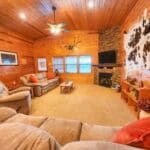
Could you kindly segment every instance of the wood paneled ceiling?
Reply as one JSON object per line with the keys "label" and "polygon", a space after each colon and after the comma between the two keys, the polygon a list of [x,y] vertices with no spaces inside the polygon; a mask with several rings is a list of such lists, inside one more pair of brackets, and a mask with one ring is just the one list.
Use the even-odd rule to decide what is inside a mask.
{"label": "wood paneled ceiling", "polygon": [[[30,39],[34,40],[50,35],[49,31],[47,29],[47,23],[52,21],[52,12],[51,8],[53,4],[57,7],[56,18],[57,23],[62,21],[67,23],[67,29],[72,30],[91,30],[100,31],[107,28],[117,25],[121,24],[122,22],[134,6],[138,0],[94,0],[94,8],[90,10],[87,6],[88,0],[0,0],[0,24],[12,30],[25,36]],[[22,21],[18,16],[19,12],[24,12],[27,17],[27,21]]]}

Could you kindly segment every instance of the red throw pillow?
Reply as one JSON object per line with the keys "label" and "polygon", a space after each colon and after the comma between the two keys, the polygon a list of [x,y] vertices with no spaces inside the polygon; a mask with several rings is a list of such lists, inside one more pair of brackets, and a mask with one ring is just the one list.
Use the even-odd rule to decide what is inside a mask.
{"label": "red throw pillow", "polygon": [[136,146],[142,148],[150,149],[150,117],[142,119],[141,119],[130,124],[124,127],[115,134],[115,136],[114,136],[112,141],[116,143],[125,144],[133,146]]}
{"label": "red throw pillow", "polygon": [[55,74],[51,72],[47,73],[47,78],[50,79],[54,79],[55,78]]}
{"label": "red throw pillow", "polygon": [[36,76],[34,75],[30,75],[29,80],[33,83],[38,83],[39,82]]}

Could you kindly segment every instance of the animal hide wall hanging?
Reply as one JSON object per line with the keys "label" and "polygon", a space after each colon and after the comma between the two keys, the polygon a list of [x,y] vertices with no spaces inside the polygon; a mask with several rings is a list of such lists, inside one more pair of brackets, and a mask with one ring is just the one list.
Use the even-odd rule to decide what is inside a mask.
{"label": "animal hide wall hanging", "polygon": [[136,24],[125,34],[125,38],[124,45],[126,53],[126,76],[130,73],[135,70],[141,70],[139,71],[145,70],[149,70],[150,72],[150,19],[145,16],[144,16],[142,20]]}

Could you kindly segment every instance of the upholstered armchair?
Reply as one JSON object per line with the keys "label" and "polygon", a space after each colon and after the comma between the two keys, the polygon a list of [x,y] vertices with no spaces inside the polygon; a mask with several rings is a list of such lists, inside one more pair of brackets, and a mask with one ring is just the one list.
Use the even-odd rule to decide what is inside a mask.
{"label": "upholstered armchair", "polygon": [[30,92],[31,88],[29,87],[21,87],[14,90],[10,91],[8,89],[5,85],[5,84],[0,81],[0,107],[5,106],[13,108],[18,112],[22,113],[27,114],[30,112],[31,102],[31,96]]}

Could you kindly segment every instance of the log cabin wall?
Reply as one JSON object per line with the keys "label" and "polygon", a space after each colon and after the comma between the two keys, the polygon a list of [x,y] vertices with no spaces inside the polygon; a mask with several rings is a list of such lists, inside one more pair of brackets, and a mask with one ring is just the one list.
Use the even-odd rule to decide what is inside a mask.
{"label": "log cabin wall", "polygon": [[[84,55],[91,55],[92,57],[92,62],[93,64],[97,64],[98,62],[98,54],[99,44],[98,46],[99,40],[99,35],[97,34],[89,34],[89,32],[87,31],[71,31],[67,33],[63,33],[61,36],[44,38],[35,42],[34,45],[34,54],[37,58],[40,57],[45,57],[47,58],[48,70],[51,71],[52,71],[52,57],[55,56],[61,56],[65,57],[65,56]],[[63,80],[72,80],[76,82],[77,83],[93,83],[94,74],[93,76],[93,74],[94,72],[92,67],[92,73],[88,74],[81,74],[77,73],[75,74],[65,73],[61,74],[62,81]],[[74,38],[78,38],[81,42],[78,46],[78,48],[72,51],[67,50],[64,46],[65,45],[73,42]],[[36,67],[36,72],[38,72],[37,68]]]}
{"label": "log cabin wall", "polygon": [[[122,24],[121,29],[121,53],[122,55],[121,60],[124,64],[125,60],[125,56],[126,57],[125,53],[124,44],[124,31],[128,32],[128,30],[132,27],[133,27],[134,24],[140,21],[143,15],[145,9],[149,10],[148,11],[148,16],[150,16],[150,1],[148,0],[138,0],[136,4],[131,11],[127,17]],[[122,81],[125,77],[125,69],[123,66],[122,71]]]}
{"label": "log cabin wall", "polygon": [[18,56],[18,65],[16,66],[0,66],[0,80],[4,82],[10,89],[17,87],[21,85],[19,78],[20,76],[25,74],[34,72],[34,66],[33,47],[33,42],[17,34],[17,35],[11,31],[2,27],[0,27],[0,50],[2,50],[12,52],[16,52]]}

